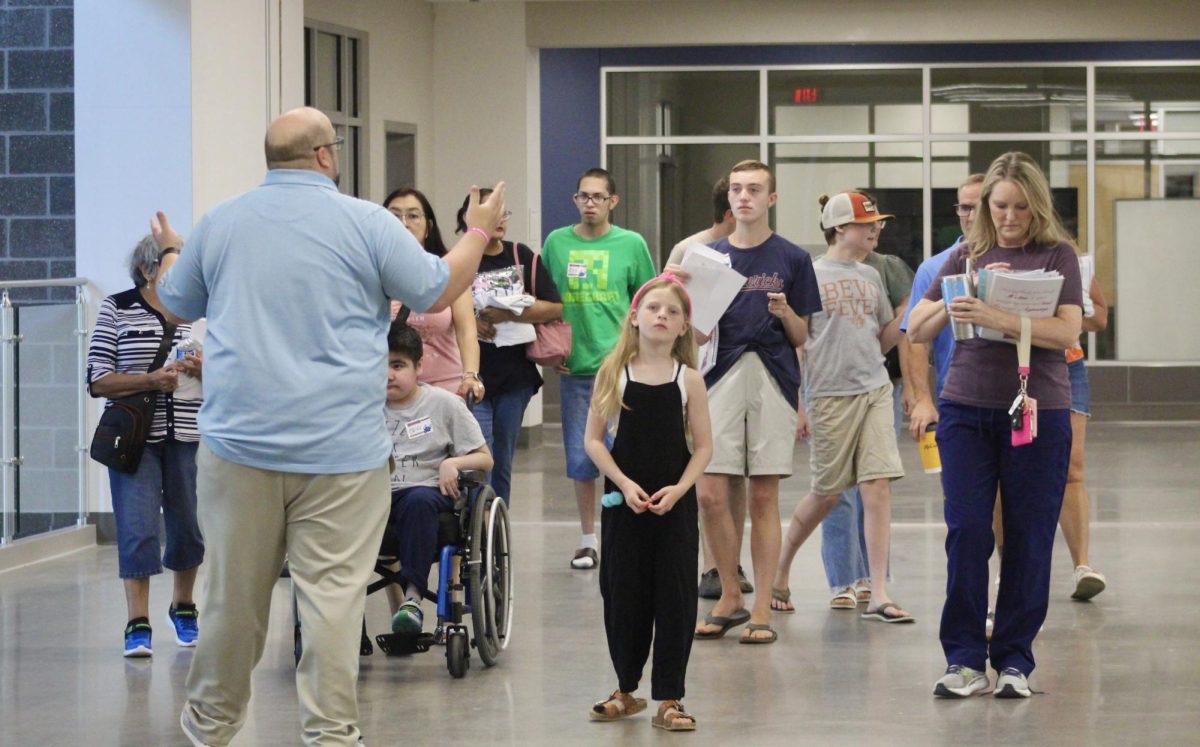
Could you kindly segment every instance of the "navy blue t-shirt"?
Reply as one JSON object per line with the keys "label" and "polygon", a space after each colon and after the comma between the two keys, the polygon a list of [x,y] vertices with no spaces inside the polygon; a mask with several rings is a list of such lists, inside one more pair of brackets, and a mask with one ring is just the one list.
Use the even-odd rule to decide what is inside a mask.
{"label": "navy blue t-shirt", "polygon": [[757,353],[793,408],[797,408],[800,372],[795,349],[787,339],[782,321],[768,312],[767,292],[784,292],[794,312],[801,316],[808,316],[822,309],[820,294],[810,256],[807,251],[773,233],[764,243],[749,249],[735,248],[724,238],[711,247],[730,257],[732,268],[748,278],[745,285],[719,320],[718,350],[715,365],[704,377],[709,389],[747,352]]}

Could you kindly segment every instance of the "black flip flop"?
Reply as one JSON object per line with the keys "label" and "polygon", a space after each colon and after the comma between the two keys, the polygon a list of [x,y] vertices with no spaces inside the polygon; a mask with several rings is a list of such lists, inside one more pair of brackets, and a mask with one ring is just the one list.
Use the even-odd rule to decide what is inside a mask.
{"label": "black flip flop", "polygon": [[748,609],[742,608],[727,617],[723,616],[705,615],[704,624],[721,626],[717,631],[703,632],[696,631],[694,635],[696,639],[705,640],[721,639],[732,628],[749,622],[751,615]]}

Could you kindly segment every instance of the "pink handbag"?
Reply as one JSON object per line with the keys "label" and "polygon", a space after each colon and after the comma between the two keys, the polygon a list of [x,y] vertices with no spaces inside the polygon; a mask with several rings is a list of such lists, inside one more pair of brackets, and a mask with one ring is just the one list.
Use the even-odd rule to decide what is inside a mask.
{"label": "pink handbag", "polygon": [[[534,324],[537,339],[527,345],[527,358],[536,364],[547,367],[559,367],[570,354],[572,345],[572,330],[570,324],[564,320]],[[536,300],[537,266],[539,254],[535,252],[531,272],[531,294]]]}

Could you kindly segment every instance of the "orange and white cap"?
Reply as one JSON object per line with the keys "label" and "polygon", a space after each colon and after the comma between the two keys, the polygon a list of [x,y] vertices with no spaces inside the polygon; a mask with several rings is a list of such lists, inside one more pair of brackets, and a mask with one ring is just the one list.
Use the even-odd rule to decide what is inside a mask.
{"label": "orange and white cap", "polygon": [[852,223],[868,223],[891,219],[893,215],[879,213],[876,204],[864,194],[857,192],[843,192],[834,196],[827,201],[823,209],[821,222],[823,228],[827,229]]}

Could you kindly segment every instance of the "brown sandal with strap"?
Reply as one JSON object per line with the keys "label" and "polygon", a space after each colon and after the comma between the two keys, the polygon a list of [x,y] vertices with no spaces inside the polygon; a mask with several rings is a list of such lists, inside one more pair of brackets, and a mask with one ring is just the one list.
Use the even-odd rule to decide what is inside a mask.
{"label": "brown sandal with strap", "polygon": [[646,709],[647,701],[641,698],[635,698],[631,694],[622,692],[618,689],[611,694],[606,700],[595,703],[589,712],[590,720],[603,722],[619,720],[636,714]]}
{"label": "brown sandal with strap", "polygon": [[667,731],[693,731],[696,727],[696,719],[684,709],[683,704],[677,700],[668,700],[662,702],[658,710],[658,714],[651,719],[652,727],[663,729]]}

